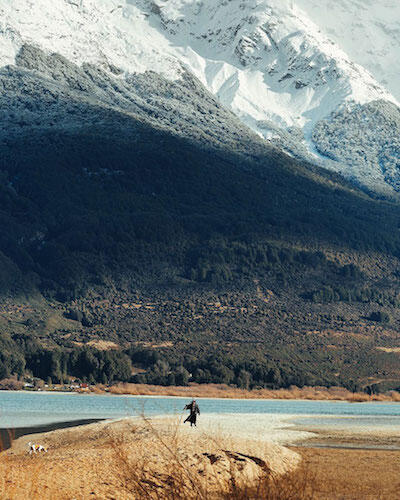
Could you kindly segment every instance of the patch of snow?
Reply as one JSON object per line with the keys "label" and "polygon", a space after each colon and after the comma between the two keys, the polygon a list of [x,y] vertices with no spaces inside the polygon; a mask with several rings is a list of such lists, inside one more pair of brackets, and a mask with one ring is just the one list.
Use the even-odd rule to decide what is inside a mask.
{"label": "patch of snow", "polygon": [[181,67],[175,56],[169,54],[169,45],[164,35],[148,23],[149,13],[141,8],[139,0],[136,5],[116,0],[17,0],[0,0],[0,67],[12,63],[16,54],[23,43],[33,44],[49,53],[57,52],[76,64],[91,63],[103,66],[108,64],[112,64],[127,73],[143,72],[150,69],[173,79],[179,77]]}
{"label": "patch of snow", "polygon": [[363,66],[373,75],[375,79],[392,93],[400,101],[400,60],[399,56],[400,38],[400,2],[396,0],[334,0],[294,0],[296,7],[300,8],[317,24],[324,34],[340,46],[353,61]]}
{"label": "patch of snow", "polygon": [[318,26],[297,5],[296,0],[237,0],[216,2],[212,0],[157,0],[160,13],[160,22],[153,18],[152,23],[162,30],[174,45],[180,58],[224,105],[228,106],[250,127],[261,133],[257,126],[257,121],[270,120],[283,127],[297,126],[304,128],[308,139],[314,124],[346,103],[365,103],[377,99],[396,101],[364,68],[352,62],[343,50],[322,33]]}

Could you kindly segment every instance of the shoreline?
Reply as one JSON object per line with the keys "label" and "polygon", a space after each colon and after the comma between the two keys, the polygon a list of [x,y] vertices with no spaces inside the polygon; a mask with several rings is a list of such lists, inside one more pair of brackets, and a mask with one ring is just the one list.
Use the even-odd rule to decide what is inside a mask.
{"label": "shoreline", "polygon": [[369,446],[365,444],[360,446],[352,445],[337,444],[313,443],[307,444],[292,444],[286,445],[290,448],[297,449],[303,448],[313,450],[311,449],[332,450],[341,450],[364,451],[384,452],[387,451],[400,451],[400,446],[393,447],[385,446],[387,447],[377,446]]}
{"label": "shoreline", "polygon": [[[321,398],[297,397],[247,397],[213,396],[197,396],[192,396],[197,400],[211,400],[222,401],[226,400],[233,401],[289,401],[336,403],[367,404],[393,404],[400,403],[400,401],[395,399],[379,399],[361,400],[363,401],[348,399]],[[92,391],[82,391],[84,392],[72,391],[42,390],[41,391],[19,390],[0,390],[0,394],[14,394],[57,395],[92,396],[126,397],[139,399],[143,398],[156,399],[181,399],[186,400],[191,398],[191,396],[185,395],[168,395],[160,393],[156,394],[142,394],[120,393],[106,391],[102,392]]]}
{"label": "shoreline", "polygon": [[[301,387],[293,386],[286,388],[273,389],[263,388],[243,389],[225,384],[210,383],[205,385],[192,382],[185,386],[167,386],[121,382],[115,382],[111,385],[104,385],[100,383],[93,385],[83,384],[84,387],[71,386],[67,384],[57,384],[50,387],[43,387],[38,390],[23,388],[14,392],[50,394],[112,395],[157,398],[186,398],[191,399],[195,398],[214,399],[247,400],[275,400],[312,401],[345,401],[355,403],[371,402],[388,403],[400,402],[400,392],[393,391],[377,394],[368,394],[364,392],[352,392],[340,386],[325,387],[321,386],[305,386]],[[8,392],[6,389],[0,392]]]}
{"label": "shoreline", "polygon": [[84,426],[87,425],[106,420],[104,419],[81,419],[72,421],[56,422],[47,424],[43,424],[35,426],[8,428],[0,428],[0,453],[11,448],[14,441],[24,436],[46,433],[61,429],[66,429]]}
{"label": "shoreline", "polygon": [[[335,387],[305,386],[301,388],[292,385],[288,388],[272,389],[256,389],[248,390],[235,387],[231,387],[225,384],[197,384],[193,383],[187,386],[162,386],[142,384],[122,383],[118,383],[107,388],[107,392],[112,394],[142,396],[199,398],[218,399],[251,400],[300,400],[323,401],[371,402],[400,402],[400,393],[395,391],[390,391],[383,394],[369,394],[358,392],[352,392],[342,387]],[[101,391],[106,388],[100,384],[94,387],[97,391]]]}
{"label": "shoreline", "polygon": [[[197,430],[208,435],[223,436],[234,439],[239,438],[297,448],[317,449],[389,451],[400,451],[400,439],[395,431],[384,432],[376,430],[369,432],[362,432],[352,431],[340,432],[334,429],[317,429],[310,426],[297,426],[293,421],[298,417],[290,414],[273,415],[245,414],[203,414],[199,423]],[[105,422],[114,423],[120,421],[129,421],[133,422],[141,418],[139,415],[119,418],[91,418],[49,423],[38,425],[10,428],[0,428],[0,452],[8,449],[12,446],[12,442],[24,436],[47,433],[62,429],[74,429],[95,423]],[[183,424],[182,416],[176,415],[152,415],[146,420],[156,423],[165,422],[174,423],[181,426],[183,432],[187,432],[187,426]]]}

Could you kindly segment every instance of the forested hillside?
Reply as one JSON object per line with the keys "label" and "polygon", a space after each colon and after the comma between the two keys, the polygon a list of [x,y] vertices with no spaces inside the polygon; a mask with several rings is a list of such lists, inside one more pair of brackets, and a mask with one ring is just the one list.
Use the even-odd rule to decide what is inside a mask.
{"label": "forested hillside", "polygon": [[[17,67],[4,68],[0,75],[8,110],[0,140],[1,294],[1,378],[28,370],[38,377],[62,380],[70,375],[98,381],[135,380],[157,383],[222,382],[248,386],[322,384],[364,387],[383,383],[400,387],[398,356],[400,319],[399,231],[400,211],[397,204],[372,198],[334,175],[284,155],[254,135],[225,110],[192,78],[162,87],[160,77],[146,75],[122,89],[112,77],[90,67],[78,68],[57,56],[51,58],[25,47]],[[177,94],[176,112],[158,100],[161,86],[163,95]],[[101,94],[106,77],[114,93]],[[188,88],[199,102],[190,109]],[[99,351],[100,344],[117,350]]]}

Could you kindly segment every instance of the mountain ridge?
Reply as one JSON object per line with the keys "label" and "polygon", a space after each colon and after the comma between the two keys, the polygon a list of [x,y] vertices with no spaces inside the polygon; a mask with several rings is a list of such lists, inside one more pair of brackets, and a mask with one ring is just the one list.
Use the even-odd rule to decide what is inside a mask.
{"label": "mountain ridge", "polygon": [[[176,365],[176,377],[192,372],[195,380],[236,383],[242,370],[251,372],[254,385],[345,384],[348,388],[367,387],[376,379],[393,388],[400,386],[397,351],[400,330],[400,210],[397,202],[370,195],[332,171],[320,168],[308,153],[301,151],[301,132],[275,126],[279,140],[265,140],[225,107],[180,60],[174,59],[170,45],[157,46],[161,36],[142,9],[154,10],[152,20],[160,18],[156,3],[135,2],[130,7],[137,17],[136,28],[143,27],[147,45],[137,46],[137,52],[121,51],[127,38],[116,38],[104,42],[113,57],[108,60],[95,43],[97,28],[101,33],[117,33],[121,27],[107,16],[121,15],[121,8],[102,18],[91,1],[19,4],[11,14],[20,20],[23,37],[1,16],[1,37],[16,41],[13,56],[0,68],[0,376],[24,373],[25,365],[34,375],[62,380],[83,359],[81,365],[122,362],[124,369],[108,376],[131,379],[128,360],[141,360],[149,381],[158,379],[160,363],[154,358],[166,352],[167,362]],[[321,123],[315,138],[324,154],[334,155],[338,132],[350,119],[356,137],[360,118],[379,117],[381,130],[396,121],[396,106],[380,100],[341,111]],[[374,173],[376,161],[383,161],[392,184],[396,183],[395,150],[384,150],[379,133],[369,154],[376,156],[365,168]],[[121,348],[114,354],[96,354],[89,342],[109,339]],[[139,65],[138,72],[128,73],[122,56],[135,56],[153,66],[152,72]],[[62,29],[72,24],[81,28],[76,39]],[[23,4],[35,8],[33,17],[24,28],[24,19],[33,14],[21,10]],[[41,31],[29,33],[35,26],[35,15],[41,16]],[[77,43],[87,44],[81,61],[79,51],[73,54]],[[39,8],[55,6],[48,19]],[[8,0],[0,0],[0,8],[13,7]],[[129,16],[121,18],[125,27],[133,20]],[[99,377],[99,369],[89,375]]]}
{"label": "mountain ridge", "polygon": [[[319,10],[315,7],[302,10],[302,3],[274,0],[221,2],[181,0],[131,0],[121,3],[116,0],[82,1],[59,0],[50,3],[46,0],[33,4],[26,0],[16,6],[8,0],[1,0],[0,37],[1,41],[0,65],[14,64],[23,44],[35,45],[49,54],[57,52],[79,66],[91,64],[111,73],[122,81],[150,71],[176,82],[190,72],[226,107],[235,113],[242,122],[266,140],[296,157],[335,171],[368,190],[396,198],[398,185],[396,161],[389,158],[390,167],[397,175],[387,177],[379,161],[367,162],[367,171],[350,144],[346,144],[348,162],[335,155],[325,156],[314,140],[314,131],[321,120],[328,120],[341,111],[354,109],[374,101],[390,102],[398,106],[397,100],[375,80],[365,69],[351,61],[338,45],[331,41],[309,17]],[[388,124],[375,123],[376,134],[383,138]]]}

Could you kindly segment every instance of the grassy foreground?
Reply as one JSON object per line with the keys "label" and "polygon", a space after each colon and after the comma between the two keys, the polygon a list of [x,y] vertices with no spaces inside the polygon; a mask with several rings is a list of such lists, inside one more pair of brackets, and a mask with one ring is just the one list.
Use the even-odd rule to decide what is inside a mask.
{"label": "grassy foreground", "polygon": [[378,499],[393,500],[399,498],[400,484],[400,451],[298,448],[292,450],[273,444],[202,434],[200,430],[182,426],[181,422],[157,419],[151,420],[134,420],[127,419],[117,422],[102,422],[83,427],[58,430],[32,438],[50,448],[47,454],[32,456],[27,455],[27,443],[32,437],[26,436],[15,442],[12,449],[0,454],[0,498],[15,499],[104,499],[154,499],[177,500],[236,499],[295,500]]}
{"label": "grassy foreground", "polygon": [[[191,384],[188,386],[160,386],[141,384],[120,383],[112,386],[107,390],[109,393],[123,395],[174,396],[192,398],[190,397],[249,399],[285,399],[289,400],[294,399],[317,400],[337,400],[355,402],[386,401],[400,402],[400,393],[396,391],[392,391],[382,394],[353,393],[348,390],[341,387],[302,387],[304,388],[293,387],[286,389],[271,390],[267,389],[246,390],[233,387],[223,384]],[[96,392],[102,392],[105,388],[100,385],[93,390]]]}
{"label": "grassy foreground", "polygon": [[[0,455],[0,498],[27,499],[115,498],[120,499],[144,498],[155,499],[258,498],[294,498],[291,493],[295,490],[301,492],[307,489],[303,474],[296,471],[300,462],[299,454],[278,445],[205,435],[198,430],[182,426],[180,421],[167,420],[124,420],[112,423],[103,422],[77,428],[58,430],[47,434],[24,437],[15,442],[13,448]],[[48,453],[36,456],[28,456],[27,442],[32,439],[49,447]]]}

